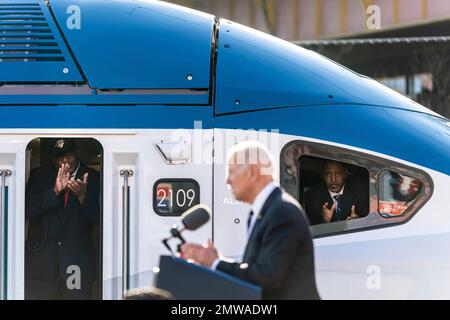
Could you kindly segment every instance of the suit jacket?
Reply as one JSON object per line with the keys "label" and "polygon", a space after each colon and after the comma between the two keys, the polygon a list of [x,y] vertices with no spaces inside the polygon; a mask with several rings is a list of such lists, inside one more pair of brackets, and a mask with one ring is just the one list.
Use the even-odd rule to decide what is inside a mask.
{"label": "suit jacket", "polygon": [[26,277],[42,280],[55,281],[59,276],[64,280],[68,280],[67,267],[71,265],[79,266],[81,271],[81,282],[93,282],[96,275],[96,266],[92,235],[92,227],[100,222],[100,180],[98,172],[81,164],[75,178],[82,180],[84,174],[88,171],[88,181],[87,192],[84,203],[81,205],[78,200],[73,194],[69,194],[68,206],[64,209],[64,191],[57,197],[53,190],[57,173],[54,167],[43,167],[32,170],[26,188],[26,218],[29,222],[28,236],[26,243],[25,269]]}
{"label": "suit jacket", "polygon": [[[369,211],[369,192],[368,185],[356,180],[348,178],[345,184],[342,201],[342,208],[341,217],[338,217],[335,211],[330,222],[334,222],[347,219],[350,215],[352,206],[355,205],[355,212],[361,217],[366,216]],[[324,223],[322,216],[322,206],[327,202],[329,210],[333,205],[333,201],[330,195],[327,187],[325,183],[322,182],[314,188],[308,191],[305,195],[305,203],[306,213],[310,222],[312,225]]]}
{"label": "suit jacket", "polygon": [[277,187],[266,201],[254,226],[246,247],[242,263],[221,261],[216,269],[262,287],[263,299],[319,299],[315,281],[313,245],[308,223],[301,207],[292,197]]}

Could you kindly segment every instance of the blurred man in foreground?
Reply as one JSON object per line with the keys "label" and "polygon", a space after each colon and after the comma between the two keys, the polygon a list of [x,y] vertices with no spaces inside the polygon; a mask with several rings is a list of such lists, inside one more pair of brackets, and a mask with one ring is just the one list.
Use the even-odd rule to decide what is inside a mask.
{"label": "blurred man in foreground", "polygon": [[248,239],[242,263],[222,258],[210,240],[205,246],[189,243],[182,246],[182,254],[184,258],[192,260],[197,263],[234,276],[262,287],[263,299],[319,299],[315,282],[313,245],[308,222],[301,207],[293,198],[278,187],[273,180],[273,158],[263,144],[249,141],[238,144],[230,149],[228,159],[228,174],[226,183],[230,186],[236,200],[245,202],[251,205],[247,226],[248,234]]}

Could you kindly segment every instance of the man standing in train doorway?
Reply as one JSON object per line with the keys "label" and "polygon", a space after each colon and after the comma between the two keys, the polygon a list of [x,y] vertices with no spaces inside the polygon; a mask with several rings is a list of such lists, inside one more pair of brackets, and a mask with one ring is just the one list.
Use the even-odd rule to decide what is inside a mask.
{"label": "man standing in train doorway", "polygon": [[39,299],[51,300],[55,299],[90,299],[92,284],[96,277],[96,266],[92,233],[93,226],[98,225],[100,220],[100,178],[98,172],[85,166],[79,159],[75,139],[61,139],[52,140],[51,148],[53,161],[53,165],[40,167],[31,171],[29,180],[26,187],[26,201],[25,210],[26,218],[29,222],[29,228],[26,243],[25,268],[25,298],[34,300]]}

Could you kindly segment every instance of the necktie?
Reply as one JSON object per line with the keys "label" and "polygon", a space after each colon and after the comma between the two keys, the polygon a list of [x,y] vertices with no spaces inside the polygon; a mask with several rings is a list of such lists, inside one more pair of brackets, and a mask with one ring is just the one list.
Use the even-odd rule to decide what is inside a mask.
{"label": "necktie", "polygon": [[67,208],[69,197],[70,190],[68,188],[65,190],[64,197],[64,208]]}
{"label": "necktie", "polygon": [[247,224],[247,231],[249,231],[251,223],[252,218],[254,213],[253,212],[252,210],[251,210],[248,217]]}
{"label": "necktie", "polygon": [[336,210],[337,220],[341,220],[343,219],[342,214],[342,196],[343,195],[339,194],[333,197],[336,201]]}

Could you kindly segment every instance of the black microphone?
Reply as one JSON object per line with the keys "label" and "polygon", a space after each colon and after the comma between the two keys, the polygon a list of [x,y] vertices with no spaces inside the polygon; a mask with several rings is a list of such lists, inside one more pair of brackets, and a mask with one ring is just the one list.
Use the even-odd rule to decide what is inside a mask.
{"label": "black microphone", "polygon": [[185,229],[193,231],[197,229],[210,220],[211,210],[207,206],[199,204],[186,211],[181,217],[184,228]]}
{"label": "black microphone", "polygon": [[199,228],[210,220],[211,210],[205,205],[200,204],[193,207],[182,214],[181,219],[183,226],[180,230],[177,225],[173,226],[170,231],[172,236],[168,238],[162,240],[163,243],[173,256],[173,253],[167,241],[173,238],[178,238],[181,242],[177,247],[177,251],[180,252],[181,245],[187,241],[182,237],[181,232],[188,230],[193,231]]}

